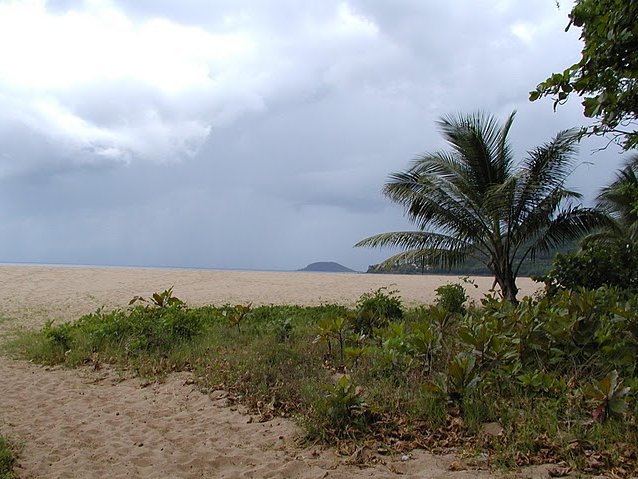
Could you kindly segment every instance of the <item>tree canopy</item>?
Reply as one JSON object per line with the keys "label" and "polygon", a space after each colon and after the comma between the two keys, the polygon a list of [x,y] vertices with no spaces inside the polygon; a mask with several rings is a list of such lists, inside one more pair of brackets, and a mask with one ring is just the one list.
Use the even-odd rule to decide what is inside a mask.
{"label": "tree canopy", "polygon": [[511,114],[502,126],[493,116],[478,113],[473,115],[443,118],[438,124],[451,149],[418,157],[407,170],[392,174],[383,191],[393,201],[403,206],[408,218],[419,230],[377,234],[361,241],[354,246],[387,247],[401,247],[404,251],[388,259],[386,263],[419,263],[424,260],[442,267],[456,266],[471,258],[482,261],[494,275],[504,297],[515,303],[518,290],[515,281],[522,262],[540,252],[552,249],[566,241],[576,239],[605,222],[606,217],[598,211],[573,204],[581,197],[578,193],[565,188],[564,183],[573,168],[573,158],[577,136],[574,131],[562,131],[545,144],[532,150],[522,162],[516,163],[507,137],[515,115]]}
{"label": "tree canopy", "polygon": [[583,98],[584,115],[589,118],[596,118],[596,124],[582,129],[581,133],[585,135],[609,135],[626,150],[638,147],[638,132],[635,127],[638,116],[638,0],[577,0],[569,15],[567,30],[573,25],[582,29],[580,38],[584,43],[580,61],[568,67],[562,72],[553,74],[530,93],[530,100],[534,101],[547,95],[554,99],[554,108],[566,101],[571,94],[575,93]]}

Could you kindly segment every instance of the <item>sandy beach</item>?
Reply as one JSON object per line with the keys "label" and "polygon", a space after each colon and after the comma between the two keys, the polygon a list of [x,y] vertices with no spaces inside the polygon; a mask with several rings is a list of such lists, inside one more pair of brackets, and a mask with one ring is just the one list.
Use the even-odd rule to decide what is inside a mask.
{"label": "sandy beach", "polygon": [[[139,268],[114,268],[20,265],[0,265],[0,317],[4,318],[0,331],[15,328],[39,328],[49,319],[65,321],[76,319],[101,307],[112,308],[126,307],[131,298],[137,295],[147,297],[153,293],[173,287],[173,294],[192,306],[252,303],[256,305],[281,304],[316,305],[334,303],[352,306],[362,294],[383,287],[396,290],[406,305],[426,304],[435,301],[437,287],[444,284],[462,282],[460,276],[383,275],[347,273],[269,272]],[[492,288],[493,279],[489,277],[472,277],[471,281],[478,287],[466,284],[466,291],[473,300],[478,300]],[[540,286],[528,278],[519,278],[518,283],[520,290],[519,297],[533,294]]]}
{"label": "sandy beach", "polygon": [[[348,464],[350,458],[338,455],[332,448],[300,447],[301,432],[292,421],[281,419],[260,423],[236,408],[227,407],[223,390],[204,395],[197,390],[187,374],[175,374],[160,384],[147,384],[138,379],[125,379],[112,370],[101,370],[49,368],[0,357],[0,432],[23,445],[17,473],[19,478],[90,478],[94,477],[189,478],[245,477],[354,478],[372,477],[445,478],[495,477],[485,471],[455,470],[458,459],[453,456],[435,456],[417,450],[405,457],[385,456],[376,466],[362,469]],[[68,321],[101,307],[112,308],[125,307],[134,295],[145,296],[174,286],[174,294],[191,305],[238,303],[315,305],[325,303],[353,305],[361,294],[384,286],[397,290],[407,305],[432,302],[438,285],[460,281],[458,276],[419,276],[183,270],[177,269],[100,268],[0,265],[0,337],[3,341],[16,330],[39,328],[48,320]],[[477,300],[492,287],[492,278],[472,278],[478,288],[468,287],[468,293]],[[534,293],[538,286],[528,279],[520,279],[521,296]]]}

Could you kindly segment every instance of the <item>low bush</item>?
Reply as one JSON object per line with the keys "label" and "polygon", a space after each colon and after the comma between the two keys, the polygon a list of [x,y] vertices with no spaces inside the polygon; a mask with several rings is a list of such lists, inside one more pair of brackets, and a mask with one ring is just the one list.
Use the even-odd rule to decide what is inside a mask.
{"label": "low bush", "polygon": [[457,284],[448,284],[440,286],[436,289],[436,299],[435,303],[440,307],[450,313],[458,313],[462,314],[466,311],[464,305],[468,298],[464,287],[460,284],[456,283]]}
{"label": "low bush", "polygon": [[583,289],[595,290],[603,286],[615,287],[624,290],[631,290],[636,291],[638,287],[638,255],[634,249],[627,246],[615,243],[598,243],[592,242],[579,251],[562,254],[557,254],[553,262],[553,266],[546,275],[537,279],[546,284],[547,290],[551,293],[559,289],[566,289],[570,290]]}
{"label": "low bush", "polygon": [[370,336],[374,334],[376,330],[386,327],[391,321],[403,318],[403,309],[401,300],[397,295],[398,291],[390,290],[386,287],[382,287],[371,293],[366,293],[361,296],[357,303],[356,310],[356,316],[354,320],[354,328],[356,332]]}

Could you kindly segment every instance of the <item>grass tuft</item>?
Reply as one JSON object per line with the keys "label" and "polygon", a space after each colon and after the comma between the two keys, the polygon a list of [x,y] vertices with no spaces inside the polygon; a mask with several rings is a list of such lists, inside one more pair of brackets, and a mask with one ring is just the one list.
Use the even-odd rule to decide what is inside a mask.
{"label": "grass tuft", "polygon": [[15,447],[4,437],[0,435],[0,479],[12,479],[16,477],[14,473],[15,457]]}

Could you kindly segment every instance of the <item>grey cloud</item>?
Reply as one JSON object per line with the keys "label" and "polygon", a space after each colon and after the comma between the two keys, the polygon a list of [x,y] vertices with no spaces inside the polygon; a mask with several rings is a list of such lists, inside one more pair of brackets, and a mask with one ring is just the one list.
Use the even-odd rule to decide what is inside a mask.
{"label": "grey cloud", "polygon": [[[434,122],[440,115],[484,109],[503,118],[516,108],[518,112],[511,139],[518,155],[550,138],[559,130],[584,123],[577,101],[553,114],[550,102],[528,103],[527,94],[546,74],[567,64],[580,45],[562,31],[562,20],[556,33],[541,31],[530,45],[511,33],[511,26],[519,21],[535,25],[556,14],[553,2],[540,6],[521,1],[439,3],[416,1],[350,1],[349,6],[373,28],[349,34],[330,32],[342,2],[225,2],[145,0],[115,3],[139,22],[155,16],[217,32],[243,31],[256,41],[256,55],[242,64],[212,65],[208,77],[220,80],[211,88],[169,95],[128,79],[98,82],[60,92],[58,98],[68,111],[95,127],[123,135],[112,142],[87,141],[73,144],[24,115],[19,120],[0,117],[0,260],[242,268],[295,269],[312,261],[335,260],[361,270],[387,256],[390,252],[351,248],[356,241],[377,232],[411,228],[398,208],[380,194],[388,173],[402,169],[418,154],[445,148]],[[596,153],[593,166],[578,167],[573,180],[583,191],[594,191],[613,174],[619,156],[611,150]],[[61,1],[47,3],[52,11],[82,10],[83,2]],[[194,145],[182,144],[190,126],[208,128]],[[123,155],[115,162],[97,148],[120,147]],[[595,142],[582,144],[580,158],[588,161]]]}

